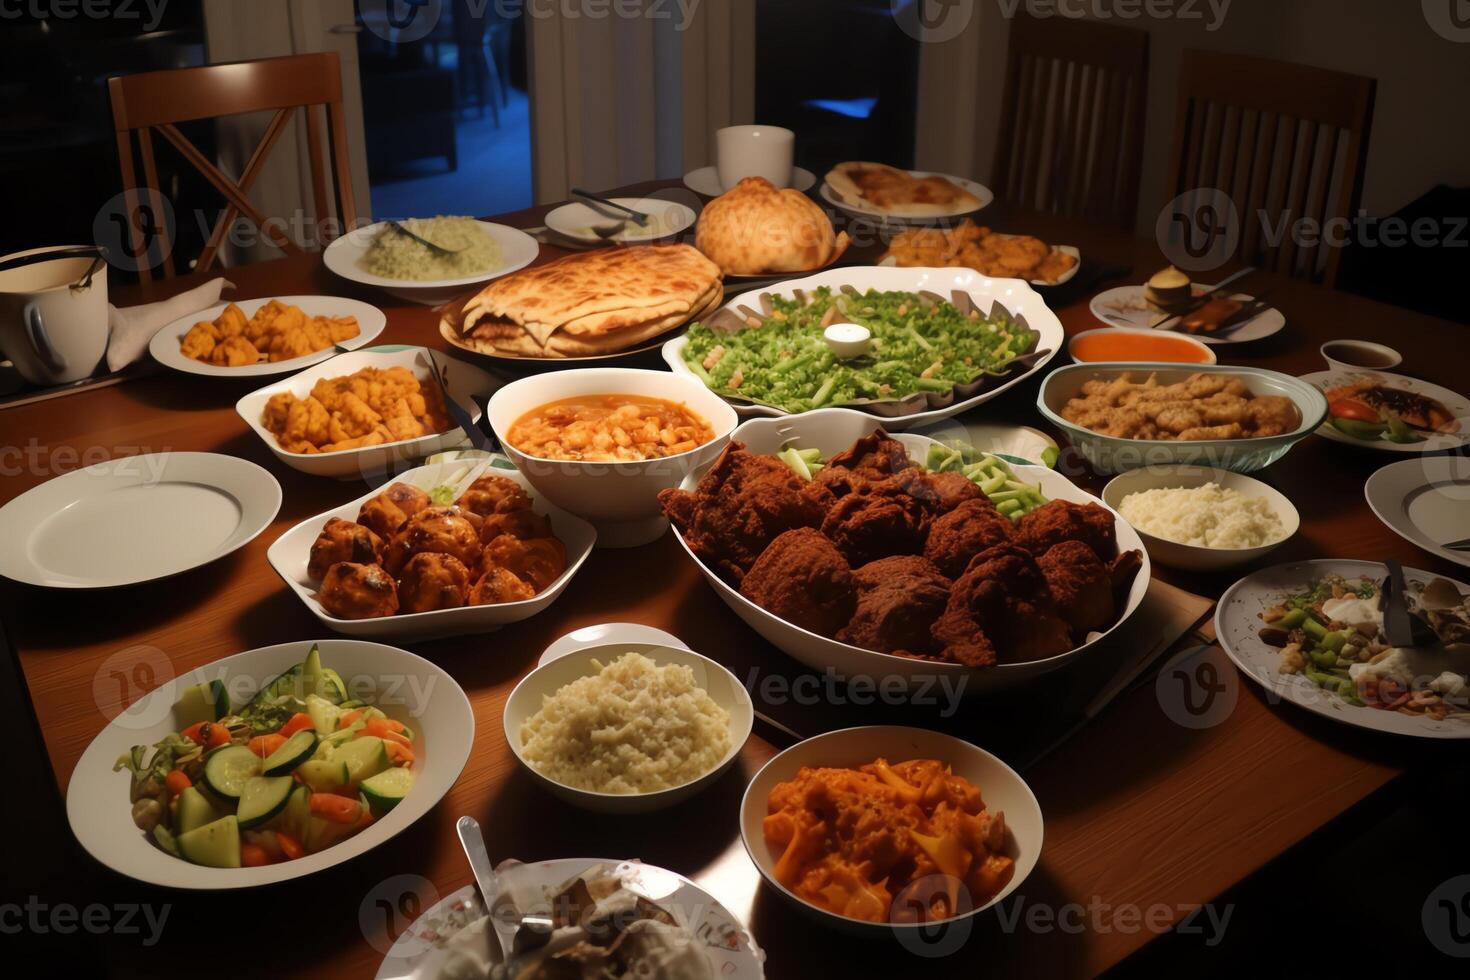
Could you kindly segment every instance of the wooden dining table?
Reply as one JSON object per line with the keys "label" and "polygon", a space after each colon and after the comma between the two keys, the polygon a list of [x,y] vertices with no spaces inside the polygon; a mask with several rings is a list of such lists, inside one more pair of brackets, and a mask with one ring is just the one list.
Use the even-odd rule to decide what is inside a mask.
{"label": "wooden dining table", "polygon": [[[692,877],[747,923],[763,950],[769,977],[848,976],[1090,975],[1115,966],[1182,923],[1200,925],[1239,884],[1344,815],[1386,798],[1391,786],[1446,759],[1446,746],[1363,731],[1280,702],[1227,670],[1233,707],[1199,728],[1181,724],[1150,683],[1136,686],[1025,772],[1045,817],[1045,841],[1037,868],[997,913],[979,918],[959,951],[923,960],[894,942],[830,934],[765,886],[741,845],[736,816],[748,778],[791,740],[760,725],[731,770],[703,794],[673,810],[638,818],[582,813],[551,797],[518,767],[501,729],[506,696],[550,642],[574,629],[605,622],[637,622],[668,630],[715,659],[757,655],[775,666],[787,661],[727,609],[670,535],[642,548],[596,551],[562,597],[543,614],[492,633],[405,645],[448,670],[470,697],[477,729],[469,762],[442,802],[411,827],[363,857],[305,878],[246,893],[182,893],[125,880],[92,861],[70,836],[60,803],[72,779],[118,779],[118,835],[131,834],[121,775],[73,772],[78,757],[113,715],[151,686],[117,668],[143,657],[182,673],[241,650],[328,635],[265,560],[267,546],[295,523],[364,494],[365,483],[309,477],[283,466],[235,413],[235,401],[260,383],[157,371],[122,383],[0,409],[0,446],[12,448],[0,503],[83,463],[132,453],[189,450],[237,455],[266,467],[282,485],[284,501],[273,524],[249,545],[203,568],[159,582],[105,591],[59,591],[0,583],[0,610],[19,680],[7,704],[34,717],[14,726],[10,756],[32,760],[37,797],[18,866],[37,868],[41,901],[143,903],[171,910],[158,944],[119,930],[66,939],[64,952],[120,976],[166,975],[194,963],[199,973],[252,969],[317,979],[370,977],[413,913],[473,881],[453,831],[461,814],[480,821],[492,858],[635,857]],[[1268,289],[1287,326],[1268,340],[1216,348],[1221,361],[1299,374],[1321,369],[1320,344],[1349,336],[1389,343],[1404,354],[1403,372],[1452,388],[1464,380],[1451,351],[1464,342],[1461,326],[1303,282],[1259,273],[1248,288]],[[1393,457],[1312,436],[1260,475],[1299,507],[1302,527],[1268,562],[1321,557],[1385,559],[1452,576],[1458,568],[1417,549],[1376,520],[1363,498],[1364,480]],[[311,254],[223,270],[238,298],[330,293],[364,299],[385,309],[389,323],[378,341],[445,349],[434,312],[340,280]],[[998,228],[1077,246],[1086,260],[1115,265],[1119,279],[1092,287],[1056,310],[1068,334],[1097,327],[1086,300],[1105,285],[1140,281],[1164,263],[1157,244],[1080,221],[998,209],[985,215]],[[1031,379],[972,412],[965,421],[1045,425],[1035,409],[1038,381]],[[1194,575],[1155,565],[1155,577],[1206,598],[1217,598],[1239,573]],[[1012,693],[1044,725],[1051,693],[1070,684],[1066,670]],[[206,278],[200,275],[113,290],[119,303],[155,300]],[[1068,476],[1095,493],[1105,480],[1072,460]],[[879,247],[870,233],[843,262],[872,262]],[[542,224],[543,207],[495,218],[522,227]],[[630,195],[673,186],[664,182],[627,188]],[[375,905],[387,886],[404,893]],[[539,262],[564,253],[546,244]]]}

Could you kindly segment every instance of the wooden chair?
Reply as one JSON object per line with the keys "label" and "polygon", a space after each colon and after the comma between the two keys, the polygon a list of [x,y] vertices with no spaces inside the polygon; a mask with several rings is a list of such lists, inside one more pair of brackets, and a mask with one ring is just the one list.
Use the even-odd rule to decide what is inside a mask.
{"label": "wooden chair", "polygon": [[1136,218],[1147,90],[1149,36],[1146,32],[1104,23],[1056,17],[1043,20],[1019,15],[1011,23],[1001,122],[991,177],[998,195],[1022,207],[1097,221],[1132,231]]}
{"label": "wooden chair", "polygon": [[[341,229],[350,229],[356,222],[342,98],[340,61],[334,51],[183,69],[151,72],[108,79],[122,176],[130,219],[138,215],[137,184],[131,137],[136,133],[146,192],[156,215],[159,205],[159,183],[152,142],[155,131],[166,140],[224,196],[227,205],[212,230],[196,265],[200,271],[212,267],[230,227],[242,212],[257,224],[276,246],[293,255],[303,251],[261,213],[247,196],[272,150],[298,107],[306,113],[313,200],[319,242],[329,239],[327,171],[329,152],[335,163],[332,172]],[[237,181],[230,178],[178,130],[176,123],[269,110],[275,113]],[[164,277],[175,276],[166,229],[160,228]],[[132,247],[139,256],[146,247],[136,220],[128,220]],[[325,106],[331,145],[327,147],[323,123],[316,106]],[[151,269],[144,267],[142,277],[152,279]]]}
{"label": "wooden chair", "polygon": [[1313,67],[1217,52],[1187,51],[1183,60],[1168,193],[1171,198],[1201,188],[1219,188],[1234,201],[1241,220],[1237,258],[1256,267],[1335,286],[1342,252],[1319,234],[1316,241],[1276,231],[1304,218],[1325,226],[1334,219],[1351,219],[1359,207],[1376,89],[1376,80]]}

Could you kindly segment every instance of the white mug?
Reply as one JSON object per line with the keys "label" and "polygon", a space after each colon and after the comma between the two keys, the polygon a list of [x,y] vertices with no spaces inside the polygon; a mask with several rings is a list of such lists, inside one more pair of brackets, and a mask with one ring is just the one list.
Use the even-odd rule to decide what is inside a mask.
{"label": "white mug", "polygon": [[[0,347],[26,381],[45,386],[64,384],[92,376],[105,354],[109,333],[106,263],[84,255],[39,261],[0,272]],[[56,248],[32,249],[0,258],[0,265],[10,259],[58,250]],[[81,284],[96,261],[98,266],[85,287]]]}
{"label": "white mug", "polygon": [[719,129],[716,134],[716,159],[718,175],[723,188],[728,191],[746,177],[763,177],[779,188],[790,187],[793,170],[794,144],[795,135],[793,131],[779,127],[755,125],[742,125]]}

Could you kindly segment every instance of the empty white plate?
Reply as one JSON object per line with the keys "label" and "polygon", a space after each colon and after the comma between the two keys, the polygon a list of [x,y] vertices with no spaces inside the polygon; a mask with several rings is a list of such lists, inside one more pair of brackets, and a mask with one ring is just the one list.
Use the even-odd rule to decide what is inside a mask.
{"label": "empty white plate", "polygon": [[274,300],[299,308],[309,317],[335,317],[352,316],[358,321],[359,333],[340,344],[351,351],[367,345],[380,334],[386,325],[386,316],[380,309],[361,301],[331,296],[281,296],[220,303],[199,313],[180,318],[157,332],[150,341],[149,350],[155,360],[168,367],[185,373],[228,378],[243,378],[296,373],[304,368],[336,356],[340,352],[333,345],[304,356],[287,360],[262,362],[235,367],[216,366],[185,356],[180,349],[181,340],[196,323],[215,320],[231,305],[236,305],[248,319],[262,307]]}
{"label": "empty white plate", "polygon": [[1470,538],[1470,459],[1452,456],[1432,456],[1400,461],[1377,470],[1365,483],[1365,495],[1370,508],[1388,528],[1426,551],[1470,568],[1470,551],[1448,549],[1443,545]]}
{"label": "empty white plate", "polygon": [[[707,166],[690,172],[684,175],[683,180],[684,184],[696,193],[709,197],[718,197],[728,190],[720,183],[717,166]],[[815,174],[801,167],[793,167],[792,178],[789,186],[804,193],[817,183]]]}
{"label": "empty white plate", "polygon": [[245,545],[271,523],[279,509],[283,495],[278,483],[263,467],[235,457],[198,452],[176,452],[131,456],[107,461],[57,477],[20,495],[0,509],[0,536],[8,545],[0,554],[0,575],[18,582],[54,588],[109,588],[155,580],[207,564]]}
{"label": "empty white plate", "polygon": [[[608,200],[651,216],[648,226],[640,226],[625,214],[602,204],[577,201],[560,206],[546,215],[545,221],[548,229],[571,239],[588,242],[645,243],[671,237],[688,228],[694,223],[696,216],[694,210],[677,202],[654,198],[616,197]],[[593,228],[604,227],[622,227],[617,233],[606,239],[596,233]]]}

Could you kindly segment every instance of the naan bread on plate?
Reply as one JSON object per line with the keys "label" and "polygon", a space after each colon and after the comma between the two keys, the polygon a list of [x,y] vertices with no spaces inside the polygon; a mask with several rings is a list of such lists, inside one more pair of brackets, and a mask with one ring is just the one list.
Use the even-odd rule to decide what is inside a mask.
{"label": "naan bread on plate", "polygon": [[679,244],[619,247],[578,254],[512,274],[491,283],[462,305],[445,310],[440,332],[460,347],[494,355],[534,357],[576,357],[604,355],[626,350],[704,314],[724,299],[719,268],[690,245]]}
{"label": "naan bread on plate", "polygon": [[727,274],[744,275],[814,271],[833,263],[845,250],[849,241],[845,232],[836,234],[826,213],[804,194],[791,188],[779,189],[765,178],[751,177],[741,180],[734,188],[709,203],[700,215],[696,231],[696,246]]}
{"label": "naan bread on plate", "polygon": [[983,202],[969,190],[941,176],[916,176],[906,171],[882,164],[869,162],[846,162],[837,165],[824,177],[827,183],[843,200],[897,217],[931,217],[963,214],[980,208]]}

